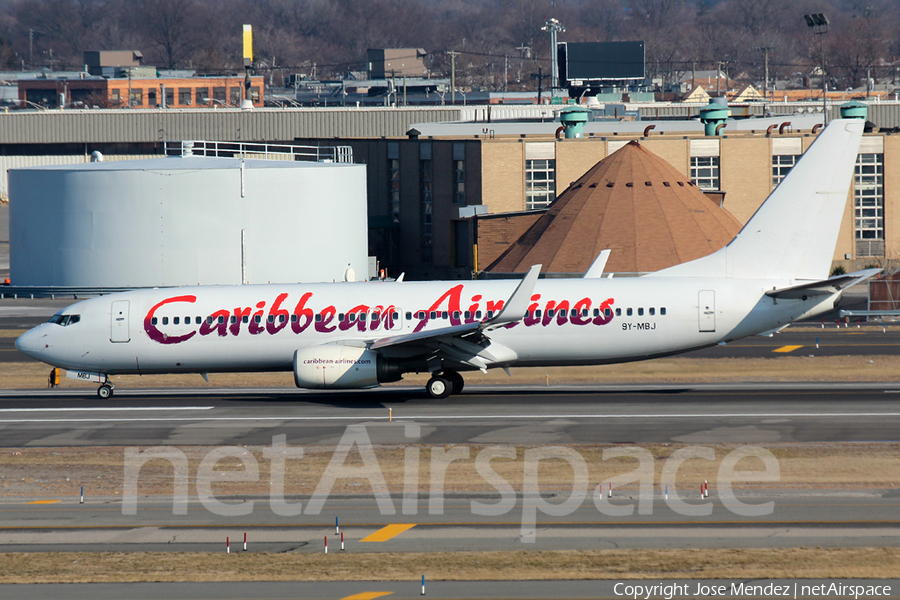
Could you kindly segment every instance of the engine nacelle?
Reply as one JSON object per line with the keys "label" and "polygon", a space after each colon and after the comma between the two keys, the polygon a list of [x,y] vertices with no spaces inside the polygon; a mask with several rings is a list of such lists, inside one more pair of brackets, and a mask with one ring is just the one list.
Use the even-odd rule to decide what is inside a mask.
{"label": "engine nacelle", "polygon": [[384,382],[400,380],[401,374],[399,368],[389,363],[377,352],[360,347],[338,344],[326,344],[295,351],[293,361],[295,385],[300,388],[323,389],[327,388],[338,389],[353,389],[374,387]]}

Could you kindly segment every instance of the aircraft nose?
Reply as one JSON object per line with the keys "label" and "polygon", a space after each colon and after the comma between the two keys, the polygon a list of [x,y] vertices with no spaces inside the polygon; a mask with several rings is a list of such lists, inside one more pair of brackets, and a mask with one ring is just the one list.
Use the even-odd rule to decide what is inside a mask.
{"label": "aircraft nose", "polygon": [[18,351],[32,358],[40,359],[40,353],[48,347],[46,339],[46,333],[42,331],[40,326],[24,333],[16,339],[15,346]]}

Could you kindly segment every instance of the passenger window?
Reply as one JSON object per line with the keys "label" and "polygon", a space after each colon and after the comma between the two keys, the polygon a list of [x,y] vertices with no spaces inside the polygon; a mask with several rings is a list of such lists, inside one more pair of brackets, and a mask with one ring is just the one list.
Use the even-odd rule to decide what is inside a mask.
{"label": "passenger window", "polygon": [[616,316],[620,316],[622,315],[622,311],[621,308],[617,308],[615,311]]}
{"label": "passenger window", "polygon": [[429,318],[431,319],[435,319],[437,318],[437,314],[436,311],[431,311],[430,314]]}
{"label": "passenger window", "polygon": [[350,313],[346,316],[348,317],[348,321],[351,323],[355,322],[356,314],[354,313]]}
{"label": "passenger window", "polygon": [[175,325],[179,325],[180,323],[180,318],[178,317],[174,317],[173,320],[173,324]]}
{"label": "passenger window", "polygon": [[442,314],[442,319],[446,320],[447,318],[448,320],[448,313],[447,311],[443,311]]}
{"label": "passenger window", "polygon": [[653,307],[649,308],[649,315],[653,316],[654,314],[655,316],[655,309],[656,308]]}
{"label": "passenger window", "polygon": [[219,324],[223,324],[225,323],[225,319],[224,316],[219,316],[218,318],[218,322]]}
{"label": "passenger window", "polygon": [[411,320],[412,318],[412,313],[408,311],[406,314],[406,318],[407,320]]}
{"label": "passenger window", "polygon": [[291,323],[297,323],[298,321],[298,317],[296,314],[292,314],[291,317]]}
{"label": "passenger window", "polygon": [[207,324],[212,324],[213,322],[213,318],[212,316],[208,316],[207,319]]}
{"label": "passenger window", "polygon": [[260,324],[261,322],[261,315],[255,315],[254,317],[254,321],[256,324]]}
{"label": "passenger window", "polygon": [[163,317],[162,320],[162,325],[168,325],[168,317]]}
{"label": "passenger window", "polygon": [[319,313],[318,312],[315,316],[315,321],[317,322],[321,322],[322,320],[322,315]]}
{"label": "passenger window", "polygon": [[582,311],[582,315],[583,317],[587,317],[588,315],[588,309],[583,309]]}
{"label": "passenger window", "polygon": [[661,307],[660,310],[660,314],[661,316],[665,316],[666,314],[666,309],[665,307]]}
{"label": "passenger window", "polygon": [[237,320],[236,316],[232,315],[229,320],[231,324],[235,324],[237,321]]}
{"label": "passenger window", "polygon": [[471,311],[468,311],[468,310],[464,312],[464,317],[466,320],[471,319]]}
{"label": "passenger window", "polygon": [[480,311],[476,311],[475,316],[475,317],[477,320],[481,320],[482,318],[482,311],[478,310]]}
{"label": "passenger window", "polygon": [[184,323],[186,324],[190,324],[191,322],[191,317],[188,316],[184,318]]}
{"label": "passenger window", "polygon": [[488,319],[492,319],[494,315],[494,311],[492,310],[491,310],[487,312],[487,317]]}
{"label": "passenger window", "polygon": [[[158,320],[157,317],[152,317],[151,320],[151,325],[155,326],[158,324]],[[52,320],[51,318],[51,322],[55,322]],[[57,323],[59,322],[57,321],[56,321]]]}
{"label": "passenger window", "polygon": [[644,308],[643,307],[639,307],[641,308],[638,308],[638,316],[643,316],[644,312]]}
{"label": "passenger window", "polygon": [[200,316],[196,316],[198,317],[195,317],[195,321],[194,322],[199,325],[200,324],[202,323],[202,319]]}
{"label": "passenger window", "polygon": [[631,309],[630,307],[626,309],[626,315],[628,316],[632,316],[633,312],[632,307]]}
{"label": "passenger window", "polygon": [[242,323],[246,324],[249,323],[249,316],[247,315],[243,315],[242,318]]}
{"label": "passenger window", "polygon": [[535,313],[535,318],[539,318],[542,316],[542,312],[540,309],[536,309],[534,315]]}
{"label": "passenger window", "polygon": [[554,317],[555,313],[555,310],[553,309],[548,309],[547,312],[547,316],[550,318]]}
{"label": "passenger window", "polygon": [[274,315],[270,314],[269,316],[268,314],[267,321],[269,323],[274,323]]}
{"label": "passenger window", "polygon": [[570,315],[572,319],[578,316],[578,311],[575,309],[571,309]]}
{"label": "passenger window", "polygon": [[361,313],[359,316],[359,321],[365,322],[367,319],[367,314],[365,313]]}
{"label": "passenger window", "polygon": [[600,314],[600,309],[596,308],[594,309],[593,310],[593,315],[594,317],[598,317]]}
{"label": "passenger window", "polygon": [[394,312],[390,315],[392,316],[392,320],[397,321],[399,318],[399,313],[395,312]]}
{"label": "passenger window", "polygon": [[281,314],[283,315],[279,315],[279,321],[280,323],[284,323],[286,320],[286,319],[285,315]]}

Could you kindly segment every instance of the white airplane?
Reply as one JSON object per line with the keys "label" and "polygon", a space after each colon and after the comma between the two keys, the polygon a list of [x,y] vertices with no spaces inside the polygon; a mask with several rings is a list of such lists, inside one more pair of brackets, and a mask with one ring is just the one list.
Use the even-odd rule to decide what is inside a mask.
{"label": "white airplane", "polygon": [[114,393],[109,375],[222,372],[293,371],[297,387],[339,389],[368,388],[400,379],[405,372],[431,372],[426,388],[431,397],[443,398],[464,388],[461,372],[518,366],[599,365],[673,355],[754,335],[770,335],[796,320],[831,310],[846,287],[877,274],[878,268],[830,278],[829,271],[849,191],[864,121],[840,118],[829,125],[727,247],[700,259],[635,278],[601,277],[609,250],[603,251],[582,279],[538,280],[540,265],[533,266],[523,280],[285,284],[148,289],[98,297],[75,303],[17,339],[16,348],[28,356],[68,371],[68,377],[99,383],[98,395],[105,399]]}

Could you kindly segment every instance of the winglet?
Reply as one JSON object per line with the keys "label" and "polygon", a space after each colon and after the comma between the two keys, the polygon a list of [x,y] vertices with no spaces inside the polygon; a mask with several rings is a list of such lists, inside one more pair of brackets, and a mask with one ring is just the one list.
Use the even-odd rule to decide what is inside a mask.
{"label": "winglet", "polygon": [[610,249],[605,249],[600,252],[595,260],[582,277],[585,279],[601,278],[611,251]]}
{"label": "winglet", "polygon": [[487,325],[493,326],[517,321],[523,318],[527,311],[530,300],[536,283],[539,277],[542,264],[536,264],[531,267],[529,271],[504,305],[499,314],[485,323]]}

